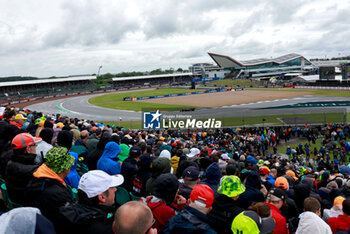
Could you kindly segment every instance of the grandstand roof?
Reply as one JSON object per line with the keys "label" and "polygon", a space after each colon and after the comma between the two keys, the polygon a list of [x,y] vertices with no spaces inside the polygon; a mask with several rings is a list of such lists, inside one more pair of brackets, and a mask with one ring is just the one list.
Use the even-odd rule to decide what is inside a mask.
{"label": "grandstand roof", "polygon": [[321,67],[325,67],[330,66],[328,67],[336,66],[340,66],[341,63],[350,63],[350,60],[327,60],[325,61],[312,61],[312,63],[316,66]]}
{"label": "grandstand roof", "polygon": [[141,76],[123,77],[119,77],[111,79],[114,81],[136,80],[145,79],[150,79],[165,78],[169,77],[169,78],[181,76],[190,76],[194,75],[190,72],[186,73],[176,73],[170,74],[152,75]]}
{"label": "grandstand roof", "polygon": [[271,62],[279,64],[281,64],[297,58],[302,57],[305,59],[304,57],[298,54],[294,53],[289,54],[285,55],[275,58],[267,59],[268,58],[263,58],[251,60],[239,61],[225,55],[216,54],[212,53],[208,53],[211,58],[221,67],[225,68],[236,67],[240,67],[258,65],[266,63],[271,63]]}
{"label": "grandstand roof", "polygon": [[96,79],[96,76],[83,76],[79,77],[75,77],[61,78],[43,79],[28,80],[20,81],[14,81],[4,82],[0,82],[0,87],[11,86],[23,85],[32,84],[54,83],[59,82],[76,81],[87,80],[91,80]]}

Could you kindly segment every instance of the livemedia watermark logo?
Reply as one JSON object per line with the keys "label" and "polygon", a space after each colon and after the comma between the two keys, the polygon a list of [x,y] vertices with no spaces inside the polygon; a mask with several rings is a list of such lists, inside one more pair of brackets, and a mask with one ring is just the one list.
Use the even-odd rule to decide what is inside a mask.
{"label": "livemedia watermark logo", "polygon": [[194,128],[198,129],[203,128],[222,128],[222,121],[218,120],[214,118],[202,119],[198,119],[194,118],[190,115],[174,114],[175,115],[164,114],[158,111],[152,111],[143,112],[143,128],[146,129],[181,129]]}

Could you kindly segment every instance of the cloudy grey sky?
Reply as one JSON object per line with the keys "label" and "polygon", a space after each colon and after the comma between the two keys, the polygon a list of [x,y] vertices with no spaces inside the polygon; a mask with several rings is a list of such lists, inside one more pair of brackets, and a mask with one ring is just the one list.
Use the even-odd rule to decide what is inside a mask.
{"label": "cloudy grey sky", "polygon": [[209,52],[224,54],[240,60],[274,57],[293,52],[301,54],[308,58],[350,55],[350,0],[289,0],[192,0],[188,1],[164,0],[130,0],[126,1],[112,0],[24,0],[0,0],[0,77],[16,75],[45,77],[97,73],[99,65],[103,66],[101,73],[117,73],[125,71],[148,71],[159,68],[165,69],[182,67],[187,69],[190,64],[200,62],[213,62],[207,54]]}

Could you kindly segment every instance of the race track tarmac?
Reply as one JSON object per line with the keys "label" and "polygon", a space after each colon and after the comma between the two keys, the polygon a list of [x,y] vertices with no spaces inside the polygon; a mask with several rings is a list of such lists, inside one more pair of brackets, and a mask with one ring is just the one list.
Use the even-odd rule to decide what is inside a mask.
{"label": "race track tarmac", "polygon": [[[193,111],[176,111],[166,113],[169,115],[174,115],[178,114],[185,115],[189,115],[193,118],[206,118],[229,117],[259,116],[281,114],[318,113],[341,112],[348,112],[350,108],[349,106],[320,107],[296,108],[270,109],[261,109],[259,108],[275,107],[279,106],[310,102],[333,101],[350,101],[350,97],[340,97],[320,96],[307,95],[298,97],[279,99],[259,102],[212,108],[198,108]],[[133,121],[142,119],[142,113],[133,111],[118,110],[99,107],[88,103],[88,100],[92,97],[105,94],[93,94],[95,95],[90,95],[74,97],[39,103],[28,106],[26,108],[46,113],[59,113],[66,116],[99,121]]]}

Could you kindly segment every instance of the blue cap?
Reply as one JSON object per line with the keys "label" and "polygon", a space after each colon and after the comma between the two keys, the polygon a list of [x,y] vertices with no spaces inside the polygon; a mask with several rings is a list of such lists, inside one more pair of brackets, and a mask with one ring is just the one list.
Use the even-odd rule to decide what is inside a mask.
{"label": "blue cap", "polygon": [[137,157],[141,156],[142,152],[140,148],[141,147],[135,146],[131,148],[129,154],[131,157]]}
{"label": "blue cap", "polygon": [[189,181],[194,181],[198,179],[199,177],[200,172],[198,168],[194,166],[189,166],[191,167],[187,167],[184,171],[182,176],[184,180]]}

